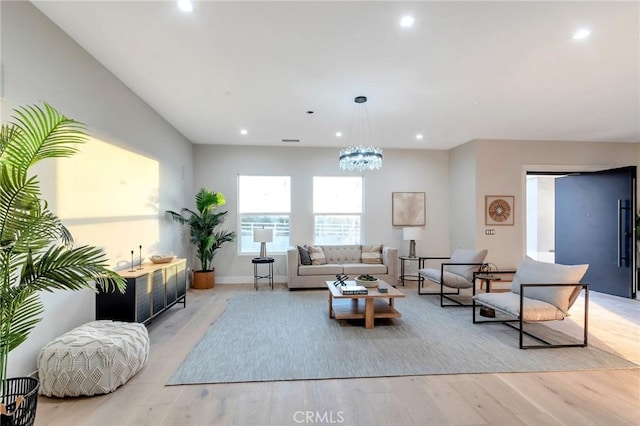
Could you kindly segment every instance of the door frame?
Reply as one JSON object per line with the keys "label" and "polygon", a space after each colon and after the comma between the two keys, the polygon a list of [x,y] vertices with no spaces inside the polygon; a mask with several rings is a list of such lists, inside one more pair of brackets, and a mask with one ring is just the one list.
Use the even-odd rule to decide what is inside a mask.
{"label": "door frame", "polygon": [[[521,185],[522,202],[523,208],[520,209],[519,219],[524,225],[521,230],[522,252],[525,256],[527,252],[527,230],[528,226],[526,213],[527,211],[527,197],[526,186],[527,173],[536,173],[534,172],[566,174],[584,172],[594,172],[627,167],[630,165],[574,165],[522,164]],[[638,265],[637,250],[633,249],[633,258],[632,268],[637,272],[633,274],[633,288],[632,295],[636,300],[640,294],[638,286],[640,283],[638,280]],[[638,195],[639,186],[637,181],[640,176],[636,177],[635,192],[635,196],[632,201],[632,205],[634,217],[638,212],[638,204],[639,193]],[[636,233],[635,220],[633,222],[633,236]]]}

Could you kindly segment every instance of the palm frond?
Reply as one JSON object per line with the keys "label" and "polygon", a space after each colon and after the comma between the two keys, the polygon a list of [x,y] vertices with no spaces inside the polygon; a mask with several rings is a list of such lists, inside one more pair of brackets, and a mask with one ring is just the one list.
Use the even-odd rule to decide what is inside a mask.
{"label": "palm frond", "polygon": [[46,103],[43,108],[36,106],[28,106],[17,109],[14,118],[14,135],[6,146],[5,153],[20,170],[25,171],[31,166],[44,159],[49,158],[69,157],[78,151],[77,145],[87,142],[86,127],[81,123],[66,117]]}
{"label": "palm frond", "polygon": [[58,246],[52,246],[45,252],[27,259],[20,278],[19,286],[28,287],[35,291],[72,290],[79,290],[83,288],[92,288],[93,281],[106,286],[108,291],[112,286],[123,290],[125,285],[124,279],[114,272],[108,269],[102,250],[96,247],[86,246],[70,248]]}
{"label": "palm frond", "polygon": [[3,337],[0,341],[0,353],[7,353],[14,349],[26,340],[30,332],[36,325],[41,320],[40,316],[44,310],[43,306],[37,294],[29,290],[21,290],[12,289],[10,293],[6,294],[0,294],[0,302],[4,306],[0,311],[0,333]]}

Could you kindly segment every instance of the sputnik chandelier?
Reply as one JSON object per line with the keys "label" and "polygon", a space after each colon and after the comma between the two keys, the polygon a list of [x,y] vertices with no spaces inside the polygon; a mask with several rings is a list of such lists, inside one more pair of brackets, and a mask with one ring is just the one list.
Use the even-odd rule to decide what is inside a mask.
{"label": "sputnik chandelier", "polygon": [[[356,146],[350,146],[340,151],[339,159],[339,163],[341,170],[348,171],[355,171],[376,170],[382,168],[383,155],[381,149],[371,146],[365,146],[363,144]],[[365,127],[370,131],[369,121],[366,106],[367,98],[364,96],[359,96],[354,99],[356,104],[352,121],[350,135],[353,141],[359,136],[363,141]],[[360,128],[354,130],[354,124]]]}

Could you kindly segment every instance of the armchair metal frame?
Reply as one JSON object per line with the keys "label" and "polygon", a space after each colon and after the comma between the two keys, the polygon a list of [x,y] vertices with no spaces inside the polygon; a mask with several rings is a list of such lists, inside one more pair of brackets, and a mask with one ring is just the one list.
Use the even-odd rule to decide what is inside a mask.
{"label": "armchair metal frame", "polygon": [[[456,288],[455,292],[445,292],[444,289],[445,285],[443,281],[444,270],[445,266],[478,266],[478,269],[487,264],[486,262],[478,263],[459,263],[443,262],[440,266],[440,292],[423,292],[421,291],[425,278],[419,274],[420,278],[418,285],[418,295],[440,295],[440,307],[468,307],[475,306],[472,304],[465,304],[451,296],[460,296],[460,288]],[[448,257],[419,257],[419,269],[422,269],[426,260],[447,260],[451,258],[450,256]],[[476,285],[476,274],[481,273],[479,270],[473,272],[472,287],[472,296],[475,295]],[[445,299],[453,303],[444,304]],[[455,287],[446,286],[449,288],[455,288]]]}
{"label": "armchair metal frame", "polygon": [[[588,313],[589,291],[589,284],[583,283],[573,284],[535,284],[532,283],[528,284],[521,284],[519,298],[519,314],[515,319],[493,320],[477,320],[476,308],[484,304],[478,303],[473,298],[473,324],[492,323],[501,323],[506,325],[519,331],[519,349],[526,349],[556,348],[579,347],[588,347]],[[565,287],[571,287],[580,286],[584,292],[584,301],[583,334],[583,341],[578,343],[554,344],[549,342],[542,338],[524,330],[524,324],[537,322],[554,321],[552,320],[525,321],[523,313],[524,305],[525,289],[532,287],[544,287],[542,286]],[[541,345],[524,345],[524,334],[542,343]],[[499,310],[503,314],[510,316],[514,316],[513,314]],[[495,306],[483,305],[491,307],[495,309]]]}

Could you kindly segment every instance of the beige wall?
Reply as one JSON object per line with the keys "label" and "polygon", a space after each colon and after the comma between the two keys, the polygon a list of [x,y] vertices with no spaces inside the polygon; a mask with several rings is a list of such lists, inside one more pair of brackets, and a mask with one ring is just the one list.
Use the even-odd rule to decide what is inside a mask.
{"label": "beige wall", "polygon": [[[449,194],[450,206],[449,216],[452,225],[450,228],[451,244],[450,251],[456,247],[467,248],[472,248],[476,246],[477,225],[476,220],[476,156],[477,144],[473,141],[449,150],[451,190]],[[442,251],[441,255],[448,255],[449,251]]]}
{"label": "beige wall", "polygon": [[[311,244],[313,236],[312,184],[313,176],[336,176],[345,175],[338,167],[338,149],[327,148],[279,147],[243,147],[196,145],[194,149],[195,167],[195,188],[204,187],[224,193],[227,199],[226,207],[231,213],[225,226],[237,231],[235,215],[237,208],[237,176],[241,174],[254,175],[291,175],[292,184],[291,244]],[[401,254],[408,254],[408,242],[402,241],[402,227],[392,227],[391,210],[392,192],[425,192],[427,201],[427,225],[424,233],[425,239],[417,242],[417,253],[421,255],[448,252],[449,240],[449,214],[448,200],[449,188],[448,155],[447,151],[399,150],[384,150],[384,164],[382,170],[364,173],[365,203],[364,243],[384,243],[398,248]],[[253,272],[249,256],[238,256],[236,242],[221,250],[214,263],[216,268],[216,282],[246,282],[251,279]],[[284,281],[286,274],[285,256],[277,254],[274,272],[278,281]]]}
{"label": "beige wall", "polygon": [[[43,189],[44,196],[73,232],[77,242],[100,246],[105,249],[112,265],[116,268],[129,260],[132,248],[138,256],[138,246],[143,244],[143,256],[170,250],[184,252],[186,247],[181,232],[162,215],[157,214],[168,205],[191,203],[193,191],[192,162],[192,144],[179,133],[108,71],[28,2],[2,2],[0,3],[2,48],[1,59],[4,75],[3,97],[0,104],[2,121],[6,121],[15,107],[46,101],[63,113],[86,124],[92,136],[102,142],[103,151],[85,148],[83,153],[75,158],[43,163],[37,170]],[[95,297],[91,291],[42,293],[45,310],[44,318],[27,341],[10,354],[9,376],[28,374],[35,370],[37,352],[46,342],[76,326],[95,318]]]}
{"label": "beige wall", "polygon": [[[554,142],[550,141],[517,141],[477,140],[476,145],[476,161],[477,175],[476,194],[476,223],[477,227],[476,238],[476,247],[489,249],[488,260],[504,268],[517,266],[526,253],[525,240],[525,174],[527,170],[550,170],[556,167],[565,170],[590,170],[637,165],[639,144],[635,143]],[[484,225],[484,195],[515,195],[514,218],[514,226],[493,226],[497,233],[493,236],[486,236],[483,231],[489,227]]]}

